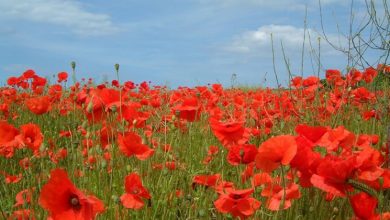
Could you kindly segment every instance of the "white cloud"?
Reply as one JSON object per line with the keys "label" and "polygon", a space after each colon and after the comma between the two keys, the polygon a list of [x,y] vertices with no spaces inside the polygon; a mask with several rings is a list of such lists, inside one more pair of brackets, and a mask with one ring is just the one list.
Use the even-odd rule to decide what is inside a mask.
{"label": "white cloud", "polygon": [[[293,51],[297,51],[301,50],[304,37],[305,28],[299,28],[289,25],[276,25],[272,24],[263,26],[254,31],[249,31],[245,32],[238,36],[234,38],[232,42],[223,49],[231,52],[244,53],[253,53],[264,52],[269,54],[272,43],[271,42],[271,33],[272,35],[273,41],[276,48],[280,49],[280,42],[282,42],[286,50]],[[321,36],[317,32],[312,29],[308,28],[306,31],[306,40],[308,41],[310,35],[310,39],[313,46],[319,45],[317,39]],[[326,36],[333,44],[339,45],[339,42],[344,42],[344,40],[337,35],[333,34],[330,34]],[[331,50],[330,46],[326,43],[323,37],[321,41],[322,49],[326,52],[330,52]]]}
{"label": "white cloud", "polygon": [[0,17],[4,17],[12,19],[33,21],[34,22],[44,23],[62,26],[68,28],[73,32],[79,35],[84,36],[104,35],[111,34],[118,32],[120,28],[113,24],[110,16],[106,14],[94,13],[88,11],[84,9],[82,4],[74,0],[0,0],[0,10],[2,13]]}

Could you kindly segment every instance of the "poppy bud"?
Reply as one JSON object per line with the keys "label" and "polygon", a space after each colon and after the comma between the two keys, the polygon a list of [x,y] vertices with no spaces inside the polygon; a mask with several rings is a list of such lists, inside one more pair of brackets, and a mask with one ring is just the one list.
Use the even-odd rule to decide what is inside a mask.
{"label": "poppy bud", "polygon": [[71,63],[71,67],[74,71],[76,67],[76,62],[74,61],[72,61]]}
{"label": "poppy bud", "polygon": [[87,123],[89,122],[85,121],[84,121],[81,126],[81,127],[85,129],[87,127]]}
{"label": "poppy bud", "polygon": [[129,172],[131,172],[131,166],[129,165],[126,166],[126,171]]}
{"label": "poppy bud", "polygon": [[107,163],[106,160],[102,160],[101,162],[101,166],[102,168],[106,168],[107,167]]}
{"label": "poppy bud", "polygon": [[110,110],[115,113],[117,111],[117,107],[114,105],[110,107]]}
{"label": "poppy bud", "polygon": [[111,198],[115,203],[119,203],[120,201],[119,197],[115,195],[112,195]]}
{"label": "poppy bud", "polygon": [[114,66],[117,73],[119,70],[120,65],[119,64],[115,64]]}
{"label": "poppy bud", "polygon": [[87,109],[86,109],[88,113],[91,113],[93,109],[93,102],[92,101],[88,103]]}
{"label": "poppy bud", "polygon": [[381,188],[383,187],[384,182],[384,178],[382,176],[378,178],[378,181]]}
{"label": "poppy bud", "polygon": [[102,152],[101,146],[100,145],[96,145],[96,149],[95,150],[97,154],[101,154]]}
{"label": "poppy bud", "polygon": [[46,149],[46,148],[45,144],[41,144],[40,148],[39,149],[39,150],[42,154]]}

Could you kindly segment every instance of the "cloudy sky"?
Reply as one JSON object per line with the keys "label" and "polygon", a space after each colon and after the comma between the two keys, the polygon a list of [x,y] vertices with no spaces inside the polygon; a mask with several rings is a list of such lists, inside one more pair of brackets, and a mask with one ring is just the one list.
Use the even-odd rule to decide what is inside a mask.
{"label": "cloudy sky", "polygon": [[[319,2],[315,0],[280,0],[276,1],[262,0],[82,0],[0,0],[0,81],[2,85],[10,75],[20,75],[25,70],[31,68],[41,75],[49,77],[62,71],[71,71],[70,62],[77,61],[77,79],[93,77],[98,83],[106,79],[115,79],[114,64],[120,63],[120,80],[131,80],[135,82],[151,81],[155,84],[166,84],[172,87],[203,85],[209,83],[220,83],[230,86],[232,73],[237,75],[236,82],[242,85],[252,85],[275,86],[271,40],[271,33],[274,44],[274,55],[276,70],[282,84],[286,85],[288,78],[287,70],[282,51],[282,45],[292,74],[306,76],[317,73],[318,39],[321,33]],[[346,45],[341,32],[346,33],[349,23],[351,1],[337,0],[321,0],[324,26],[329,39],[337,44]],[[346,68],[346,57],[334,50],[321,39],[321,75],[326,68]],[[356,0],[353,5],[356,18],[364,12],[364,3]],[[304,34],[306,38],[302,72],[302,44]],[[305,33],[305,13],[306,15],[306,29]]]}

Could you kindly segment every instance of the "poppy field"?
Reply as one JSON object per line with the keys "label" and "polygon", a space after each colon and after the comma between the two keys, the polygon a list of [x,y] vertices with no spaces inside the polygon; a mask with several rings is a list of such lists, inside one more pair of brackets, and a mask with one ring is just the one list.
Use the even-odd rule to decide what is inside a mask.
{"label": "poppy field", "polygon": [[147,82],[120,81],[119,65],[115,66],[119,79],[99,84],[92,79],[77,79],[74,62],[71,73],[61,72],[46,79],[31,69],[9,78],[0,91],[0,219],[170,219],[386,219],[390,219],[390,67],[385,65],[360,70],[352,69],[345,73],[335,69],[326,70],[324,79],[314,76],[292,78],[287,89],[224,87],[220,84],[172,89]]}

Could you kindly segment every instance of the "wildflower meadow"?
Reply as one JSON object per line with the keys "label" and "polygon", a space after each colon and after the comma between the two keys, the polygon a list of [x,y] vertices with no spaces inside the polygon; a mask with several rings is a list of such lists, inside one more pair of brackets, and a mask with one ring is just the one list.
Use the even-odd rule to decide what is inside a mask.
{"label": "wildflower meadow", "polygon": [[0,219],[50,219],[54,220],[85,219],[305,219],[390,219],[390,127],[390,66],[380,65],[363,69],[352,68],[345,72],[327,68],[324,79],[314,76],[292,78],[288,87],[273,88],[223,87],[220,83],[202,86],[170,88],[145,82],[137,84],[131,81],[121,81],[120,65],[114,65],[118,79],[100,84],[92,79],[78,79],[76,63],[72,63],[71,70],[46,78],[33,70],[28,70],[7,80],[0,89]]}

